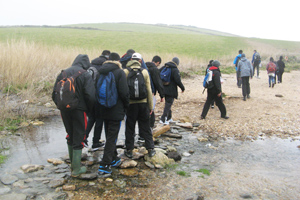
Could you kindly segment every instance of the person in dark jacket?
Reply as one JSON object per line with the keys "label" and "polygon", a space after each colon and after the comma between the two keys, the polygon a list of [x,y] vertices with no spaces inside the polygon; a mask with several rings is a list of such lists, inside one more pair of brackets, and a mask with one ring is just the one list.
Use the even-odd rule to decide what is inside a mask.
{"label": "person in dark jacket", "polygon": [[[73,110],[69,111],[61,111],[61,115],[67,134],[67,138],[66,136],[68,146],[69,156],[71,162],[72,176],[75,177],[79,176],[81,174],[86,172],[86,168],[81,166],[81,160],[82,148],[84,147],[85,133],[85,128],[87,124],[86,113],[91,111],[93,106],[95,102],[95,89],[92,78],[90,74],[85,72],[79,76],[75,79],[75,86],[76,96],[79,101],[77,108]],[[75,59],[71,67],[65,70],[68,77],[76,73],[80,70],[83,69],[87,70],[89,68],[90,64],[88,56],[86,55],[79,54]],[[55,94],[56,96],[55,88],[57,84],[63,77],[61,72],[58,76],[55,83],[52,95],[52,98],[55,103]]]}
{"label": "person in dark jacket", "polygon": [[220,63],[218,60],[214,60],[212,64],[212,67],[209,68],[209,70],[213,71],[213,75],[212,79],[214,87],[207,89],[207,99],[204,105],[203,110],[201,115],[201,119],[205,119],[212,101],[213,100],[215,100],[215,102],[219,109],[221,113],[221,118],[227,119],[230,117],[226,116],[226,108],[223,102],[222,97],[222,91],[220,77],[221,79],[221,74],[219,69]]}
{"label": "person in dark jacket", "polygon": [[164,85],[165,101],[165,104],[163,113],[160,119],[160,123],[169,124],[169,122],[172,122],[172,113],[171,108],[175,98],[176,100],[178,96],[178,91],[177,87],[181,87],[180,88],[183,94],[184,90],[185,92],[185,88],[182,82],[181,81],[180,73],[178,69],[179,61],[180,60],[176,57],[175,56],[172,60],[172,61],[165,63],[165,65],[159,70],[161,71],[166,67],[170,67],[171,69],[171,79],[169,84],[168,85]]}
{"label": "person in dark jacket", "polygon": [[[88,115],[88,121],[86,131],[86,138],[84,142],[86,147],[87,145],[88,147],[88,140],[89,134],[91,130],[95,123],[94,131],[94,134],[92,147],[92,151],[96,151],[97,150],[101,147],[104,146],[104,143],[100,141],[103,124],[103,120],[99,118],[96,118],[95,113],[95,107],[90,114],[89,112]],[[101,55],[93,60],[92,60],[90,69],[92,67],[93,67],[98,71],[104,62],[109,58],[110,52],[109,50],[104,50]],[[94,80],[96,80],[96,77],[93,77]]]}
{"label": "person in dark jacket", "polygon": [[122,68],[125,69],[128,62],[130,61],[133,54],[134,52],[135,54],[135,50],[131,49],[128,49],[126,53],[121,57],[120,61],[122,65]]}
{"label": "person in dark jacket", "polygon": [[[210,67],[212,67],[212,62],[215,60],[210,60],[205,72],[205,76],[206,75]],[[215,104],[214,99],[211,104],[211,108],[214,109],[214,102]]]}
{"label": "person in dark jacket", "polygon": [[253,68],[253,77],[255,73],[255,68],[257,68],[257,76],[258,80],[260,78],[259,75],[259,66],[261,62],[261,58],[259,54],[255,49],[254,52],[254,53],[252,57],[252,63],[251,61]]}
{"label": "person in dark jacket", "polygon": [[282,76],[284,72],[285,64],[283,61],[283,56],[280,56],[280,58],[277,62],[277,66],[278,70],[277,75],[278,79],[278,83],[282,83]]}
{"label": "person in dark jacket", "polygon": [[238,54],[239,53],[237,56],[236,56],[234,61],[233,62],[234,66],[235,64],[236,74],[237,84],[238,88],[241,88],[241,83],[242,85],[241,81],[238,76],[239,72],[237,70],[238,62],[240,61],[242,53],[243,53],[243,50],[239,50]]}
{"label": "person in dark jacket", "polygon": [[164,89],[162,81],[160,77],[160,72],[158,68],[157,68],[161,63],[161,58],[158,56],[154,56],[152,60],[152,62],[146,62],[146,65],[148,69],[152,83],[153,83],[152,94],[153,92],[153,111],[150,117],[150,126],[151,130],[153,130],[155,122],[155,115],[154,113],[156,98],[155,96],[158,91],[161,101],[162,103],[164,99]]}
{"label": "person in dark jacket", "polygon": [[116,144],[118,136],[119,131],[121,126],[121,121],[124,119],[126,111],[129,106],[129,91],[126,76],[119,61],[121,57],[116,53],[111,53],[108,60],[100,67],[99,71],[100,75],[103,74],[107,74],[110,72],[112,72],[115,78],[118,95],[118,99],[116,105],[110,108],[100,105],[100,103],[96,102],[96,116],[100,118],[104,121],[105,132],[106,140],[103,157],[101,161],[99,166],[98,173],[100,176],[104,175],[111,174],[111,167],[117,167],[122,163],[118,155],[116,148]]}

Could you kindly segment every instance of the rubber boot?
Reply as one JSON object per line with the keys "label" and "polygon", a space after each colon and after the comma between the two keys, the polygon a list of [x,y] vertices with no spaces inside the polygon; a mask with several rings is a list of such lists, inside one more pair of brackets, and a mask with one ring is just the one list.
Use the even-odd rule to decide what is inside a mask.
{"label": "rubber boot", "polygon": [[77,177],[81,174],[85,173],[87,169],[83,166],[82,168],[81,165],[81,161],[82,149],[80,150],[73,150],[72,164],[71,167],[73,169],[71,175],[73,177]]}
{"label": "rubber boot", "polygon": [[70,163],[72,163],[73,155],[73,149],[71,145],[68,145],[68,151],[69,155]]}

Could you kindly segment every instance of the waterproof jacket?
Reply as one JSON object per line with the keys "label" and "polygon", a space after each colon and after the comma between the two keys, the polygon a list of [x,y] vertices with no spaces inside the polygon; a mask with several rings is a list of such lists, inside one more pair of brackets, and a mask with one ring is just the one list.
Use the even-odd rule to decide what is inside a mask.
{"label": "waterproof jacket", "polygon": [[279,72],[282,73],[284,72],[285,64],[282,60],[283,59],[281,59],[277,61],[277,67]]}
{"label": "waterproof jacket", "polygon": [[240,73],[238,73],[238,77],[251,77],[252,79],[253,70],[252,66],[250,62],[247,58],[243,57],[242,57],[238,64],[238,70],[236,70]]}
{"label": "waterproof jacket", "polygon": [[[87,112],[91,111],[95,102],[95,88],[93,82],[92,77],[89,73],[85,72],[84,73],[77,77],[75,81],[75,86],[76,96],[79,100],[79,103],[77,109],[80,110]],[[68,77],[72,76],[73,75],[80,70],[83,69],[87,70],[90,66],[90,64],[89,59],[87,55],[79,54],[75,59],[71,67],[67,68],[65,71]],[[56,81],[54,85],[52,96],[52,98],[56,105],[54,94],[55,96],[55,88],[58,82],[63,79],[63,76],[61,72],[57,77]]]}
{"label": "waterproof jacket", "polygon": [[97,101],[96,104],[96,117],[98,117],[105,120],[114,120],[118,121],[123,120],[127,109],[129,106],[129,92],[126,77],[124,72],[122,69],[121,63],[117,61],[113,61],[109,60],[105,62],[104,62],[102,66],[99,69],[99,74],[97,80],[98,81],[99,78],[101,74],[107,74],[111,71],[114,75],[116,83],[116,87],[118,92],[118,97],[117,104],[110,108],[103,106]]}
{"label": "waterproof jacket", "polygon": [[[147,98],[140,100],[134,100],[130,99],[129,102],[130,104],[141,103],[148,103],[149,109],[152,110],[153,108],[153,102],[152,93],[150,77],[148,72],[145,68],[144,70],[143,68],[142,73],[145,81],[147,93]],[[141,63],[135,60],[131,60],[127,63],[126,67],[135,70],[141,68]],[[129,70],[125,68],[124,71],[126,75],[126,79],[128,77],[129,71]]]}
{"label": "waterproof jacket", "polygon": [[170,67],[171,69],[171,80],[169,85],[164,85],[164,90],[165,96],[169,96],[177,99],[178,95],[178,90],[177,85],[183,91],[186,89],[181,81],[180,73],[177,67],[176,63],[175,63],[171,61],[167,63],[159,70],[161,71],[166,67]]}
{"label": "waterproof jacket", "polygon": [[160,72],[156,65],[152,62],[147,62],[146,65],[148,68],[149,74],[150,72],[150,77],[152,81],[153,85],[152,92],[156,95],[157,90],[161,98],[164,98],[164,89],[162,81],[160,77]]}
{"label": "waterproof jacket", "polygon": [[234,66],[235,64],[236,72],[237,70],[238,62],[240,61],[242,54],[240,54],[236,56],[233,62]]}
{"label": "waterproof jacket", "polygon": [[93,66],[99,71],[100,66],[108,59],[106,57],[101,55],[100,57],[99,55],[99,57],[92,60],[91,65]]}
{"label": "waterproof jacket", "polygon": [[220,77],[221,79],[221,74],[219,68],[214,66],[213,66],[209,68],[213,73],[212,79],[214,87],[213,85],[213,87],[208,89],[208,92],[218,94],[221,92],[222,92],[221,84]]}

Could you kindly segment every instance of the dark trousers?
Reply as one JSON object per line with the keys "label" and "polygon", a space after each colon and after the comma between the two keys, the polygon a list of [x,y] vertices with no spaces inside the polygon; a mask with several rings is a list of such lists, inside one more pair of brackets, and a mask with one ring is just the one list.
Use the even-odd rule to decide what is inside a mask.
{"label": "dark trousers", "polygon": [[253,77],[255,73],[255,68],[257,68],[257,78],[259,75],[259,61],[254,61],[253,66]]}
{"label": "dark trousers", "polygon": [[165,121],[166,120],[170,120],[172,117],[172,113],[171,108],[173,104],[174,100],[174,98],[166,95],[165,98],[165,104],[163,113],[161,117],[161,119],[164,123]]}
{"label": "dark trousers", "polygon": [[239,73],[240,72],[236,71],[237,84],[238,88],[239,86],[240,88],[242,83],[240,78],[239,77]]}
{"label": "dark trousers", "polygon": [[86,136],[85,132],[87,124],[87,119],[86,114],[84,111],[80,110],[75,110],[71,111],[61,111],[61,115],[67,134],[68,134],[66,138],[67,140],[67,144],[73,147],[74,150],[78,150],[82,149],[84,146],[83,140],[84,141]]}
{"label": "dark trousers", "polygon": [[282,83],[282,76],[284,72],[283,71],[279,71],[277,72],[278,82]]}
{"label": "dark trousers", "polygon": [[203,110],[201,115],[204,119],[205,118],[207,114],[213,100],[215,100],[215,102],[219,109],[221,113],[221,117],[225,117],[226,115],[226,108],[223,102],[222,97],[223,96],[218,97],[216,92],[209,92],[208,90],[207,95],[207,99],[204,105]]}
{"label": "dark trousers", "polygon": [[88,138],[91,130],[95,123],[94,131],[93,144],[99,143],[99,139],[100,141],[103,125],[103,120],[99,118],[96,118],[95,114],[94,110],[93,112],[88,114],[88,120],[86,132],[86,138]]}
{"label": "dark trousers", "polygon": [[155,116],[154,109],[152,113],[150,116],[149,122],[150,128],[153,128],[155,124]]}
{"label": "dark trousers", "polygon": [[121,121],[109,120],[104,120],[104,123],[106,140],[103,157],[100,163],[100,165],[104,166],[105,165],[110,165],[112,161],[116,159],[118,154],[116,149],[116,145],[119,132],[121,125]]}
{"label": "dark trousers", "polygon": [[126,150],[130,150],[134,149],[134,145],[135,129],[136,121],[138,121],[139,133],[140,137],[144,138],[145,140],[145,145],[146,149],[150,149],[154,148],[154,146],[153,137],[150,129],[149,120],[150,112],[149,108],[148,103],[138,103],[134,104],[130,104],[126,114],[127,118],[126,121],[125,140]]}
{"label": "dark trousers", "polygon": [[250,93],[250,89],[249,76],[247,77],[242,77],[242,93],[244,97],[249,95]]}

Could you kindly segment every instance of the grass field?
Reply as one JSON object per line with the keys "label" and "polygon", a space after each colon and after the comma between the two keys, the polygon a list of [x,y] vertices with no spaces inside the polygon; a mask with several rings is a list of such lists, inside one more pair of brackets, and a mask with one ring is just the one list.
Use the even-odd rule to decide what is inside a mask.
{"label": "grass field", "polygon": [[[91,60],[99,56],[103,49],[108,49],[121,55],[131,48],[142,54],[145,61],[150,61],[154,55],[161,55],[164,64],[176,56],[181,60],[179,68],[185,75],[202,74],[210,59],[218,59],[221,63],[223,72],[230,73],[235,72],[232,63],[239,49],[243,49],[246,55],[250,60],[254,49],[258,50],[262,57],[262,63],[266,65],[271,55],[277,60],[281,55],[290,57],[289,58],[287,71],[293,69],[298,69],[300,65],[300,42],[293,42],[239,37],[224,33],[193,27],[118,23],[120,24],[107,24],[82,24],[57,27],[0,27],[0,88],[2,92],[19,94],[24,98],[33,100],[45,95],[50,97],[51,92],[55,78],[59,71],[70,66],[74,59],[79,54],[88,54]],[[2,117],[6,114],[0,113]]]}

